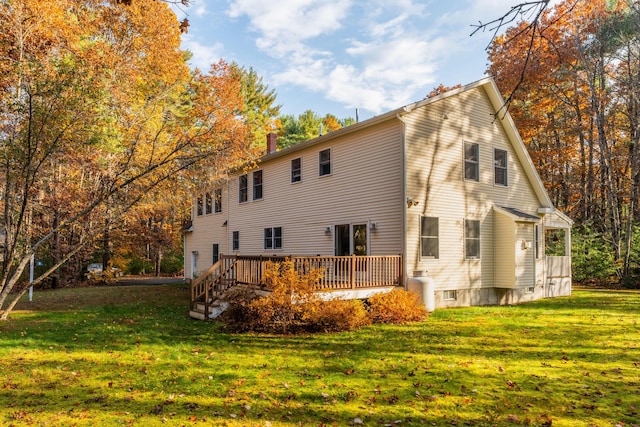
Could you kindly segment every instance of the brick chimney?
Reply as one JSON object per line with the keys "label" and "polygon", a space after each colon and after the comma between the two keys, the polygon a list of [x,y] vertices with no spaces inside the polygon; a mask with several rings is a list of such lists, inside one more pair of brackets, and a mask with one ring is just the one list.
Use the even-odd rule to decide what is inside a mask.
{"label": "brick chimney", "polygon": [[271,154],[275,152],[276,151],[277,143],[277,134],[275,133],[268,133],[267,136],[267,150],[266,154]]}

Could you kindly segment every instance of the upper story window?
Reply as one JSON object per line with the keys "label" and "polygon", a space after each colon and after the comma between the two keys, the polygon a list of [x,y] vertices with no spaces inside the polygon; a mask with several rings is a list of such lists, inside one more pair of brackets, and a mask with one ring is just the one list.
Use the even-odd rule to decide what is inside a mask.
{"label": "upper story window", "polygon": [[264,249],[282,249],[282,227],[274,227],[272,228],[264,228]]}
{"label": "upper story window", "polygon": [[507,186],[508,180],[507,174],[508,154],[506,150],[494,149],[494,181],[496,185]]}
{"label": "upper story window", "polygon": [[222,212],[222,189],[219,188],[214,191],[214,213],[218,213]]}
{"label": "upper story window", "polygon": [[330,175],[331,173],[331,149],[326,149],[319,152],[319,176]]}
{"label": "upper story window", "polygon": [[479,181],[479,144],[475,143],[464,143],[464,176],[465,180]]}
{"label": "upper story window", "polygon": [[253,171],[253,200],[258,200],[263,198],[263,170]]}
{"label": "upper story window", "polygon": [[423,216],[421,219],[421,256],[424,258],[439,258],[439,226],[437,217],[429,217]]}
{"label": "upper story window", "polygon": [[239,203],[247,202],[248,198],[248,181],[246,173],[245,175],[241,175],[239,178]]}
{"label": "upper story window", "polygon": [[203,214],[203,198],[201,195],[197,197],[196,208],[196,212],[197,216],[202,216]]}
{"label": "upper story window", "polygon": [[465,219],[465,259],[480,259],[480,220],[469,220]]}
{"label": "upper story window", "polygon": [[291,182],[293,183],[302,181],[301,180],[301,158],[297,158],[292,160],[291,161]]}
{"label": "upper story window", "polygon": [[212,193],[208,192],[205,195],[205,213],[207,214],[211,214],[213,209]]}

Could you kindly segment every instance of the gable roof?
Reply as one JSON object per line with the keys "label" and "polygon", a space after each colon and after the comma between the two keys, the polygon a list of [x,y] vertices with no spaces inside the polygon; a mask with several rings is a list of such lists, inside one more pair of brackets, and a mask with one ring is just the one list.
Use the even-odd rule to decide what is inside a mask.
{"label": "gable roof", "polygon": [[389,120],[395,120],[419,108],[425,107],[447,98],[456,96],[463,92],[480,88],[483,89],[495,113],[495,120],[500,122],[529,181],[536,196],[543,207],[554,208],[542,181],[536,170],[524,144],[508,111],[503,108],[504,100],[492,78],[488,77],[432,97],[427,98],[360,122],[351,125],[307,141],[294,145],[283,150],[274,152],[261,157],[258,161],[262,162],[281,157],[336,138],[354,133]]}

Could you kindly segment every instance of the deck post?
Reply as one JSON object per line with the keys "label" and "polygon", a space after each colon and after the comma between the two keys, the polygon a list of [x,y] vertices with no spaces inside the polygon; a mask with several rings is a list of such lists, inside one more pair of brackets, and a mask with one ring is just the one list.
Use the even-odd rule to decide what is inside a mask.
{"label": "deck post", "polygon": [[349,277],[350,283],[350,287],[351,289],[355,289],[355,271],[356,255],[352,254],[350,258],[350,269],[349,267],[350,275],[350,279]]}
{"label": "deck post", "polygon": [[[204,308],[205,320],[207,316],[208,318],[209,312],[209,295],[210,287],[208,283],[205,283],[205,295]],[[205,279],[205,281],[207,280],[209,279]]]}

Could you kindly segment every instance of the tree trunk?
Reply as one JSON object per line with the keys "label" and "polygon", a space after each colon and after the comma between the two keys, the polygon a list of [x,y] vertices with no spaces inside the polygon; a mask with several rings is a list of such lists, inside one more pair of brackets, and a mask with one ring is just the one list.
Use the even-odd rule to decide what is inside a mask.
{"label": "tree trunk", "polygon": [[162,248],[158,247],[155,258],[155,277],[159,277],[161,274],[161,270],[162,252]]}
{"label": "tree trunk", "polygon": [[103,272],[107,272],[111,261],[110,254],[110,236],[111,222],[110,213],[108,209],[105,216],[105,224],[102,242],[102,252],[103,250],[102,256]]}

